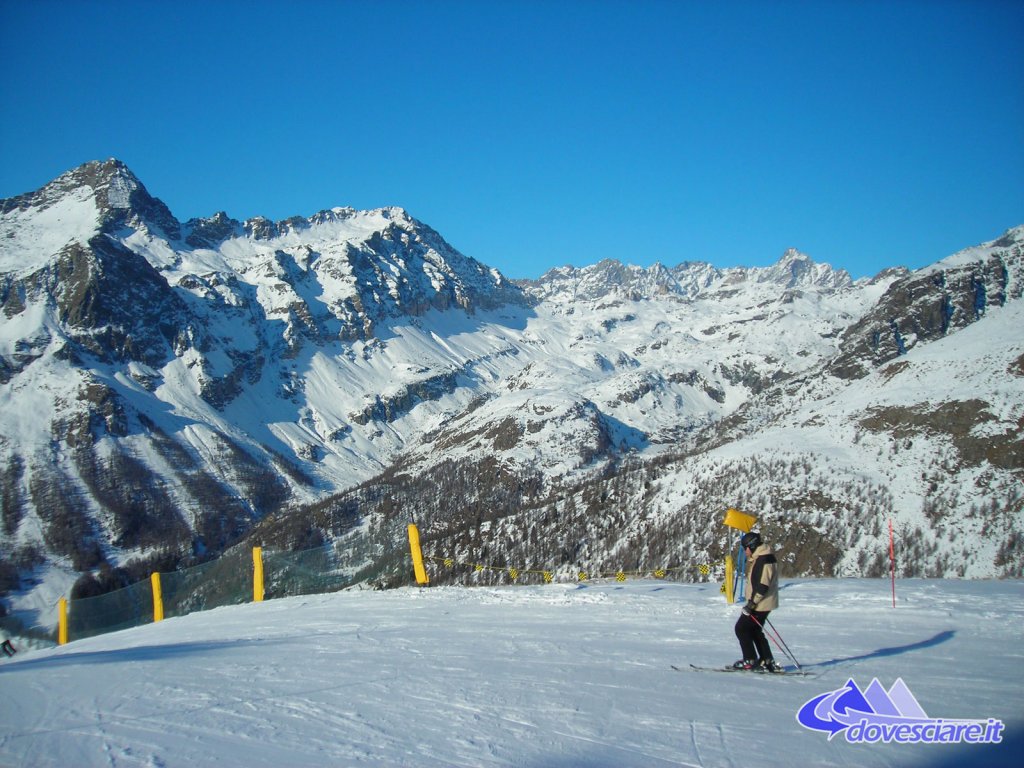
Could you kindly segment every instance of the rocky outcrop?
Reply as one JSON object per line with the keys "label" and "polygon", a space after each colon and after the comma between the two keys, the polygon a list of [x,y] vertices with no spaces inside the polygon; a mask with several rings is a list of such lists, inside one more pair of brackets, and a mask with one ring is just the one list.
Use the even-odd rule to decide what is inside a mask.
{"label": "rocky outcrop", "polygon": [[839,353],[830,366],[831,373],[843,379],[859,378],[885,363],[907,352],[919,343],[937,340],[980,319],[990,308],[1003,306],[1012,292],[1018,298],[1024,284],[1024,235],[1009,233],[972,259],[956,258],[902,277],[894,282],[876,305],[842,334]]}

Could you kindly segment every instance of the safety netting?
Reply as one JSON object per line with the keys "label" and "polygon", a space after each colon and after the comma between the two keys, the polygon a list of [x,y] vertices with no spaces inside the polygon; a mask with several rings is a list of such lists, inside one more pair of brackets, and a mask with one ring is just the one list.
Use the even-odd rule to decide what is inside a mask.
{"label": "safety netting", "polygon": [[317,548],[295,552],[283,552],[263,551],[265,597],[272,598],[338,591],[352,583],[353,570],[348,554],[329,543]]}
{"label": "safety netting", "polygon": [[163,601],[164,619],[228,605],[234,605],[253,601],[253,574],[252,561],[230,556],[225,557],[197,566],[177,571],[160,574]]}
{"label": "safety netting", "polygon": [[151,583],[147,580],[102,595],[80,598],[69,601],[67,618],[69,639],[78,639],[129,628],[152,622],[154,618],[153,603],[153,595]]}

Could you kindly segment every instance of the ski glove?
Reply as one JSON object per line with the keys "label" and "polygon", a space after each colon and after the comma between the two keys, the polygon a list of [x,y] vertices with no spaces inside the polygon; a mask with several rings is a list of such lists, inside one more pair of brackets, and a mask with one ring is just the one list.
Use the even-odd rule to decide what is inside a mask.
{"label": "ski glove", "polygon": [[743,615],[750,616],[752,612],[756,610],[756,604],[751,600],[746,603],[742,610]]}

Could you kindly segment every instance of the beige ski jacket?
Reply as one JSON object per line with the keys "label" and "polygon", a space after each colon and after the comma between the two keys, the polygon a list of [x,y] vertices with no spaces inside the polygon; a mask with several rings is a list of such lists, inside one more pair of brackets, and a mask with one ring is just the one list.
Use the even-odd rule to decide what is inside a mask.
{"label": "beige ski jacket", "polygon": [[778,606],[778,567],[776,557],[772,550],[765,544],[761,544],[751,555],[747,567],[746,594],[749,603],[753,603],[754,610],[765,612],[775,610]]}

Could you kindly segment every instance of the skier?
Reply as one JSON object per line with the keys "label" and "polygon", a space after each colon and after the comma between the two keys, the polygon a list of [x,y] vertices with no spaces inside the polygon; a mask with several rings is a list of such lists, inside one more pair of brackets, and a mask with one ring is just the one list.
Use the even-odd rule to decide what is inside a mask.
{"label": "skier", "polygon": [[10,639],[5,637],[3,641],[1,646],[3,654],[8,657],[15,656],[16,650],[10,640]]}
{"label": "skier", "polygon": [[733,665],[734,669],[777,673],[784,670],[775,660],[768,641],[764,634],[763,627],[770,611],[778,607],[778,573],[776,557],[772,550],[762,542],[760,534],[756,532],[748,532],[741,537],[741,544],[747,556],[746,585],[747,601],[735,626],[735,632],[740,644],[742,658]]}

